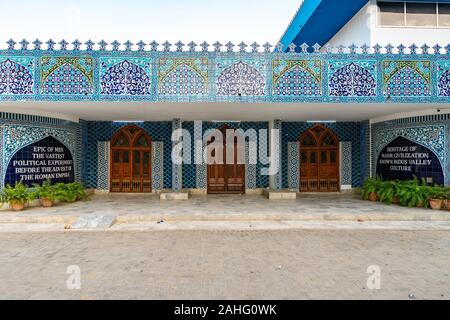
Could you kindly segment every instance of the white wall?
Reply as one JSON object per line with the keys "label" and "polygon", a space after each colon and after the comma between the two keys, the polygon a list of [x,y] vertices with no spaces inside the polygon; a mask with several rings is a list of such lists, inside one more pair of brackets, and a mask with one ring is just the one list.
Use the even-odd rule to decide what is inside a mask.
{"label": "white wall", "polygon": [[378,44],[384,46],[390,43],[395,47],[401,44],[408,46],[414,43],[419,47],[426,42],[432,48],[436,43],[443,47],[450,43],[450,28],[428,28],[406,27],[381,27],[377,26],[377,9],[376,0],[371,0],[368,4],[361,9],[327,44],[335,47],[341,45],[348,46],[353,43],[359,46],[365,43],[371,46]]}
{"label": "white wall", "polygon": [[370,21],[371,17],[371,5],[367,4],[327,43],[334,47],[341,45],[348,46],[352,44],[359,46],[371,43],[371,25]]}

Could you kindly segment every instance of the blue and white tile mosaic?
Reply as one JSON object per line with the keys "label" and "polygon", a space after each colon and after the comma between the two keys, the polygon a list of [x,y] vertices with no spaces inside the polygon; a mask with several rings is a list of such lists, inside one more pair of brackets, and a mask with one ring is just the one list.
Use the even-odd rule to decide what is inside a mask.
{"label": "blue and white tile mosaic", "polygon": [[340,153],[341,157],[340,162],[341,164],[340,169],[340,182],[341,186],[351,186],[352,184],[352,146],[351,142],[347,141],[342,141],[344,142],[340,142]]}
{"label": "blue and white tile mosaic", "polygon": [[444,171],[444,183],[450,186],[450,118],[443,119],[443,117],[427,116],[399,119],[402,121],[389,121],[378,123],[372,125],[372,147],[373,151],[372,162],[372,176],[376,176],[376,162],[381,151],[384,147],[396,138],[400,136],[410,140],[426,147],[433,151],[439,160]]}
{"label": "blue and white tile mosaic", "polygon": [[20,57],[10,56],[6,58],[0,58],[0,95],[24,95],[33,93],[34,83],[35,62],[33,57]]}
{"label": "blue and white tile mosaic", "polygon": [[98,170],[97,177],[97,190],[110,190],[110,166],[109,168],[110,160],[110,145],[109,141],[98,141],[98,161],[97,172]]}
{"label": "blue and white tile mosaic", "polygon": [[100,72],[100,78],[99,82],[101,87],[100,91],[102,95],[121,95],[142,96],[149,95],[151,90],[151,81],[152,77],[151,73],[152,59],[148,58],[136,58],[132,57],[116,58],[111,57],[107,58],[99,58]]}
{"label": "blue and white tile mosaic", "polygon": [[163,173],[164,167],[164,143],[159,141],[153,141],[152,144],[152,190],[162,190],[164,187],[164,171]]}
{"label": "blue and white tile mosaic", "polygon": [[377,95],[377,62],[372,60],[365,60],[348,62],[344,60],[331,60],[328,67],[329,69],[328,90],[329,96],[344,97],[373,97]]}
{"label": "blue and white tile mosaic", "polygon": [[217,95],[222,96],[264,96],[266,93],[266,62],[254,59],[250,60],[223,59],[216,62],[216,79]]}
{"label": "blue and white tile mosaic", "polygon": [[298,190],[300,186],[299,182],[300,176],[300,159],[299,155],[300,149],[300,142],[288,142],[287,146],[288,150],[287,152],[288,156],[288,188],[291,189]]}

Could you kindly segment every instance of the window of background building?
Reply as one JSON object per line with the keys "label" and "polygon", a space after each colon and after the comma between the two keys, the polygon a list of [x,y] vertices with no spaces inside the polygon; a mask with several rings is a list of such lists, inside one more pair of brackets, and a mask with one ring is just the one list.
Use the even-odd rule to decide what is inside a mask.
{"label": "window of background building", "polygon": [[437,8],[436,3],[406,3],[406,26],[423,27],[437,27]]}
{"label": "window of background building", "polygon": [[444,4],[440,3],[438,6],[438,23],[439,27],[450,27],[450,4]]}
{"label": "window of background building", "polygon": [[404,7],[404,2],[378,2],[379,13],[378,14],[378,24],[382,26],[405,26]]}
{"label": "window of background building", "polygon": [[395,1],[378,1],[378,26],[395,27],[424,27],[429,28],[446,27],[450,27],[450,4],[446,3],[435,3]]}

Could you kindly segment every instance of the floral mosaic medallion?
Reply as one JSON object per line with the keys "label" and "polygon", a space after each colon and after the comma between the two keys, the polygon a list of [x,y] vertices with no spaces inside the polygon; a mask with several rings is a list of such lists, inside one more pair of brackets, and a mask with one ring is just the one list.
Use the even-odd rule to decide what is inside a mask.
{"label": "floral mosaic medallion", "polygon": [[151,60],[147,58],[102,58],[100,60],[101,76],[100,83],[102,95],[150,95],[151,75]]}
{"label": "floral mosaic medallion", "polygon": [[34,59],[29,57],[7,57],[9,58],[0,59],[0,95],[5,94],[29,94],[33,93],[33,88],[34,80],[33,82],[34,68]]}
{"label": "floral mosaic medallion", "polygon": [[345,61],[332,61],[329,65],[329,70],[330,76],[328,84],[329,95],[339,97],[371,97],[376,96],[377,81],[376,80],[376,61],[362,61],[349,63]]}
{"label": "floral mosaic medallion", "polygon": [[438,76],[438,94],[439,96],[448,97],[450,96],[450,61],[446,61],[438,64],[437,72]]}

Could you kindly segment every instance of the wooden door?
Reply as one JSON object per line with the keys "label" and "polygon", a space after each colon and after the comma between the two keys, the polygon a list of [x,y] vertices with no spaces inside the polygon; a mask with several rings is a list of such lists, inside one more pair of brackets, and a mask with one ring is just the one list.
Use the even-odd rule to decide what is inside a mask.
{"label": "wooden door", "polygon": [[303,134],[300,138],[300,191],[309,192],[320,192],[339,191],[339,143],[335,134],[329,129],[320,125],[316,125]]}
{"label": "wooden door", "polygon": [[151,192],[151,139],[143,129],[136,126],[128,126],[117,132],[111,141],[111,183],[110,190],[113,192]]}
{"label": "wooden door", "polygon": [[[208,153],[207,175],[208,193],[245,193],[245,165],[241,159],[238,159],[239,154],[245,154],[239,152],[245,152],[245,147],[238,144],[237,138],[232,145],[227,147],[226,142],[226,131],[229,127],[222,127],[220,130],[222,131],[223,143],[222,150],[214,149]],[[219,163],[213,162],[213,159],[219,159]],[[227,164],[227,155],[229,159]],[[229,153],[231,149],[233,153]],[[210,141],[211,143],[215,141]],[[216,152],[218,153],[216,157]]]}

